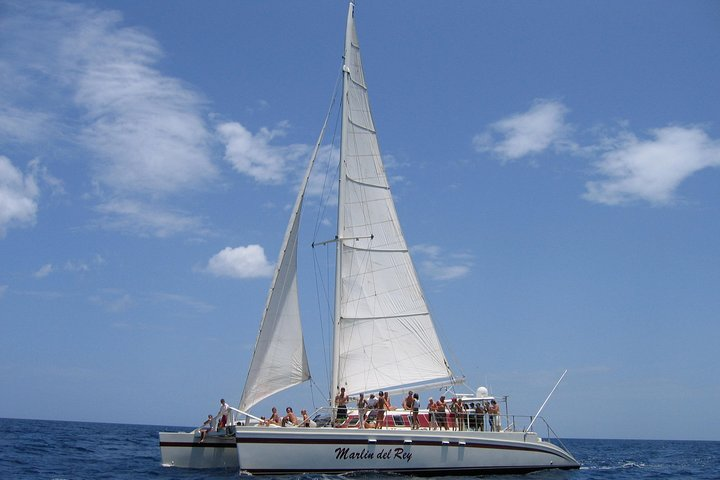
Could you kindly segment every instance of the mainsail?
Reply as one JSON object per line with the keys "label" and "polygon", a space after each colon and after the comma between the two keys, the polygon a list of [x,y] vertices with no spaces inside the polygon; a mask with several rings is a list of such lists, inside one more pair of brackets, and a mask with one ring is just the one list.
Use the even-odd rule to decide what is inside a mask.
{"label": "mainsail", "polygon": [[400,226],[383,165],[369,103],[354,20],[352,3],[348,15],[345,49],[341,160],[340,168],[334,349],[332,391],[343,386],[350,393],[397,389],[406,386],[439,382],[452,377],[436,332]]}

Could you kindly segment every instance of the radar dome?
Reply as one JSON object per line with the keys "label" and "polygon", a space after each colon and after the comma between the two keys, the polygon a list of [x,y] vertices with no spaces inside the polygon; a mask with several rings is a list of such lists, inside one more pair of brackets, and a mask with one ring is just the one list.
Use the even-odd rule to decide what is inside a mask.
{"label": "radar dome", "polygon": [[488,395],[488,390],[485,386],[481,386],[477,388],[476,393],[476,397],[480,398],[487,397]]}

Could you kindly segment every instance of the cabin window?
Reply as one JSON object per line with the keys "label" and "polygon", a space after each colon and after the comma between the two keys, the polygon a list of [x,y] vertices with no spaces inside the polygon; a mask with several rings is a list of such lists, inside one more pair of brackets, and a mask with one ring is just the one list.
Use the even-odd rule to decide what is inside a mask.
{"label": "cabin window", "polygon": [[394,415],[391,417],[393,422],[394,426],[403,426],[405,425],[404,418],[403,416],[398,415]]}

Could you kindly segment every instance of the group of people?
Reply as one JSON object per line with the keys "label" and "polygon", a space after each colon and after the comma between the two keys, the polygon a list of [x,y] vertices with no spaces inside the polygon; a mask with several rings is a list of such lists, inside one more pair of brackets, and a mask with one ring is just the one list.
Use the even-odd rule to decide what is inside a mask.
{"label": "group of people", "polygon": [[[394,410],[390,402],[389,394],[380,390],[376,398],[375,394],[371,394],[367,400],[361,392],[357,400],[358,418],[358,428],[363,429],[382,429],[385,422],[385,412],[389,410]],[[335,403],[337,408],[336,417],[336,425],[339,426],[343,424],[347,418],[347,405],[349,398],[345,393],[345,389],[342,387],[340,393],[336,396]]]}
{"label": "group of people", "polygon": [[203,423],[199,430],[200,432],[200,441],[203,442],[209,432],[213,430],[213,424],[216,417],[218,419],[217,426],[218,431],[227,427],[231,411],[230,406],[226,403],[224,399],[220,399],[220,409],[217,415],[208,414],[207,419]]}
{"label": "group of people", "polygon": [[[489,431],[499,431],[501,427],[500,422],[500,408],[495,400],[463,403],[461,399],[453,398],[448,406],[445,396],[440,396],[437,402],[429,397],[427,406],[430,429],[461,430],[469,429],[485,431],[485,417],[488,417]],[[367,400],[362,392],[357,399],[358,421],[357,426],[361,429],[382,429],[385,423],[385,412],[397,409],[391,405],[389,393],[381,391],[376,395],[371,393]],[[285,416],[280,417],[276,407],[272,407],[271,414],[268,418],[260,417],[260,426],[285,426],[315,427],[316,423],[309,417],[307,410],[301,409],[301,419],[293,412],[292,407],[287,406]],[[201,442],[205,440],[208,432],[212,431],[215,418],[218,418],[217,431],[227,427],[231,409],[224,399],[220,399],[221,408],[215,417],[210,413],[200,428]],[[410,390],[402,403],[401,409],[411,412],[411,429],[420,429],[419,413],[420,405],[419,395]],[[342,426],[348,418],[347,406],[350,400],[343,386],[335,398],[335,426]]]}
{"label": "group of people", "polygon": [[286,409],[286,415],[281,418],[277,411],[277,407],[272,407],[271,414],[268,418],[264,417],[260,417],[261,421],[260,426],[270,426],[272,425],[284,427],[290,426],[311,427],[315,427],[315,423],[308,415],[307,410],[303,409],[301,411],[301,416],[300,420],[289,405]]}
{"label": "group of people", "polygon": [[[485,418],[487,415],[489,426],[489,431],[500,431],[500,407],[494,399],[469,403],[464,403],[460,398],[453,398],[448,405],[445,396],[441,396],[436,402],[430,397],[427,405],[429,424],[429,429],[462,430],[466,429],[485,431]],[[385,423],[385,412],[397,409],[392,406],[388,392],[380,391],[377,396],[371,393],[369,399],[365,399],[364,394],[360,393],[357,401],[358,419],[357,427],[361,429],[366,428],[382,429]],[[411,429],[420,429],[419,413],[420,405],[419,395],[410,390],[402,403],[401,409],[411,412]],[[346,393],[345,388],[341,388],[335,399],[336,413],[336,426],[343,425],[347,418],[347,405],[350,399]]]}
{"label": "group of people", "polygon": [[485,429],[485,419],[487,415],[489,426],[489,431],[499,431],[501,426],[500,417],[500,406],[493,398],[490,401],[463,403],[461,399],[453,398],[448,406],[445,397],[442,395],[436,403],[430,397],[427,407],[429,414],[429,428],[433,430],[440,429],[461,431],[466,429],[484,431]]}

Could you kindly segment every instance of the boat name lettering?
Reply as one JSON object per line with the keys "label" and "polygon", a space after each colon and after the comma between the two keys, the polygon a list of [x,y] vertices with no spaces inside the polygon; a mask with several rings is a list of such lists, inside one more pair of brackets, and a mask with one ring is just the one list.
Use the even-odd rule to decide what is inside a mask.
{"label": "boat name lettering", "polygon": [[403,448],[397,447],[399,448],[382,449],[378,452],[370,452],[364,448],[360,450],[352,450],[346,447],[344,448],[339,447],[335,449],[336,460],[344,460],[348,459],[363,460],[368,459],[389,460],[391,459],[404,460],[409,463],[412,457],[412,453],[407,451]]}

